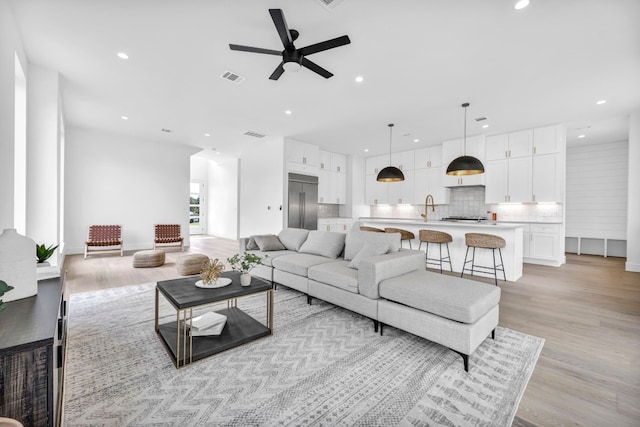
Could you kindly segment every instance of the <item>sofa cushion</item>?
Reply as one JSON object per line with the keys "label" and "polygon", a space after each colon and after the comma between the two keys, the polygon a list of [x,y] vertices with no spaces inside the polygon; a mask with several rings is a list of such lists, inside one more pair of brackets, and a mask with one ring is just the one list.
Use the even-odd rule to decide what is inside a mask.
{"label": "sofa cushion", "polygon": [[305,277],[307,277],[307,273],[309,268],[316,265],[334,261],[329,258],[311,254],[299,253],[295,253],[293,254],[281,256],[273,259],[272,263],[273,267],[279,270]]}
{"label": "sofa cushion", "polygon": [[262,264],[269,267],[272,267],[272,263],[273,259],[281,256],[293,254],[297,252],[288,250],[270,251],[264,252],[259,250],[246,251],[257,255],[262,258]]}
{"label": "sofa cushion", "polygon": [[340,260],[335,261],[313,266],[308,269],[308,278],[324,284],[326,284],[354,293],[358,293],[358,274],[357,270],[348,267],[348,261]]}
{"label": "sofa cushion", "polygon": [[263,235],[261,236],[254,236],[255,241],[260,251],[264,252],[282,250],[286,250],[286,248],[280,241],[277,236],[273,235]]}
{"label": "sofa cushion", "polygon": [[383,298],[452,320],[470,324],[475,322],[492,308],[499,303],[501,292],[500,287],[453,276],[439,274],[422,270],[415,271],[382,281],[379,286],[379,294]]}
{"label": "sofa cushion", "polygon": [[310,230],[295,228],[285,228],[279,233],[278,237],[282,244],[288,249],[294,251],[298,251],[302,245],[306,240]]}
{"label": "sofa cushion", "polygon": [[368,258],[378,255],[382,255],[388,252],[389,246],[388,244],[384,244],[366,243],[357,254],[356,254],[348,265],[348,267],[355,269],[359,268],[360,260]]}
{"label": "sofa cushion", "polygon": [[300,248],[298,252],[323,256],[335,259],[341,254],[344,248],[345,238],[345,233],[314,230],[309,232],[309,235],[304,243]]}
{"label": "sofa cushion", "polygon": [[353,259],[366,243],[379,244],[385,244],[389,245],[388,253],[400,251],[400,233],[382,233],[361,231],[359,228],[359,223],[356,221],[357,226],[352,227],[346,237],[344,255],[344,259],[349,261]]}

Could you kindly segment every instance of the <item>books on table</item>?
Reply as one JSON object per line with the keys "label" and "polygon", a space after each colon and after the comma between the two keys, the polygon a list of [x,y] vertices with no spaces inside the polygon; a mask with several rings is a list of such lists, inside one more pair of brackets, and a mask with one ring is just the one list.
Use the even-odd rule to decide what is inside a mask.
{"label": "books on table", "polygon": [[193,318],[191,321],[190,335],[195,336],[205,336],[220,335],[226,324],[227,316],[214,312],[208,312]]}

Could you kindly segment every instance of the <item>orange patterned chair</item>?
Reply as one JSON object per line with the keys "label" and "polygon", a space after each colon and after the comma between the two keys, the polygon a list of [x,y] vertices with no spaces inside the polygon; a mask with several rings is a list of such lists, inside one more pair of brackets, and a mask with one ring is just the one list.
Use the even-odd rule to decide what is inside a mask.
{"label": "orange patterned chair", "polygon": [[173,246],[180,247],[181,251],[184,251],[184,239],[181,235],[181,228],[180,224],[155,224],[154,251],[157,246],[164,247]]}
{"label": "orange patterned chair", "polygon": [[84,258],[86,259],[89,252],[112,252],[116,251],[120,252],[120,256],[123,256],[122,229],[121,225],[91,225],[88,230],[87,240],[85,242]]}

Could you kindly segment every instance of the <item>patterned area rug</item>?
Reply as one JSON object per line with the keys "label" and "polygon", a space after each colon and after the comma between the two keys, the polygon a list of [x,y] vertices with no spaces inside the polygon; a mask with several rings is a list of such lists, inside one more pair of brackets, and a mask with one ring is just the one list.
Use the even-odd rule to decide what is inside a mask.
{"label": "patterned area rug", "polygon": [[[66,354],[63,413],[64,426],[295,426],[304,425],[327,426],[457,425],[462,426],[510,426],[543,345],[544,340],[504,328],[498,328],[495,340],[487,339],[470,358],[470,373],[465,373],[460,355],[441,346],[387,326],[384,336],[374,333],[372,320],[316,299],[309,306],[303,294],[281,287],[275,293],[275,331],[273,335],[194,363],[177,370],[154,331],[154,283],[71,295]],[[265,296],[239,299],[238,306],[260,321],[265,321]],[[175,312],[165,301],[160,308],[161,317],[175,320]]]}

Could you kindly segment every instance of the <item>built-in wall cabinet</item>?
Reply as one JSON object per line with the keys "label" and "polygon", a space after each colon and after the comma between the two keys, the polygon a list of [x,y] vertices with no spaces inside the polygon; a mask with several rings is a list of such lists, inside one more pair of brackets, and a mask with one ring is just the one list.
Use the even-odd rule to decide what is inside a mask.
{"label": "built-in wall cabinet", "polygon": [[478,158],[484,165],[485,161],[486,142],[484,135],[466,137],[466,145],[463,138],[443,142],[442,146],[443,184],[446,187],[475,186],[473,185],[485,185],[485,174],[470,175],[464,176],[454,176],[446,175],[446,169],[453,160],[464,155],[472,156]]}
{"label": "built-in wall cabinet", "polygon": [[563,264],[563,254],[561,246],[562,232],[562,224],[528,224],[523,224],[523,258],[524,262],[538,264],[557,266]]}
{"label": "built-in wall cabinet", "polygon": [[319,155],[319,162],[318,175],[319,179],[318,194],[318,203],[343,204],[346,202],[346,185],[347,181],[346,166],[346,156],[341,154],[320,150]]}
{"label": "built-in wall cabinet", "polygon": [[353,219],[349,218],[319,218],[317,228],[318,230],[327,231],[346,233],[350,230],[353,224]]}

